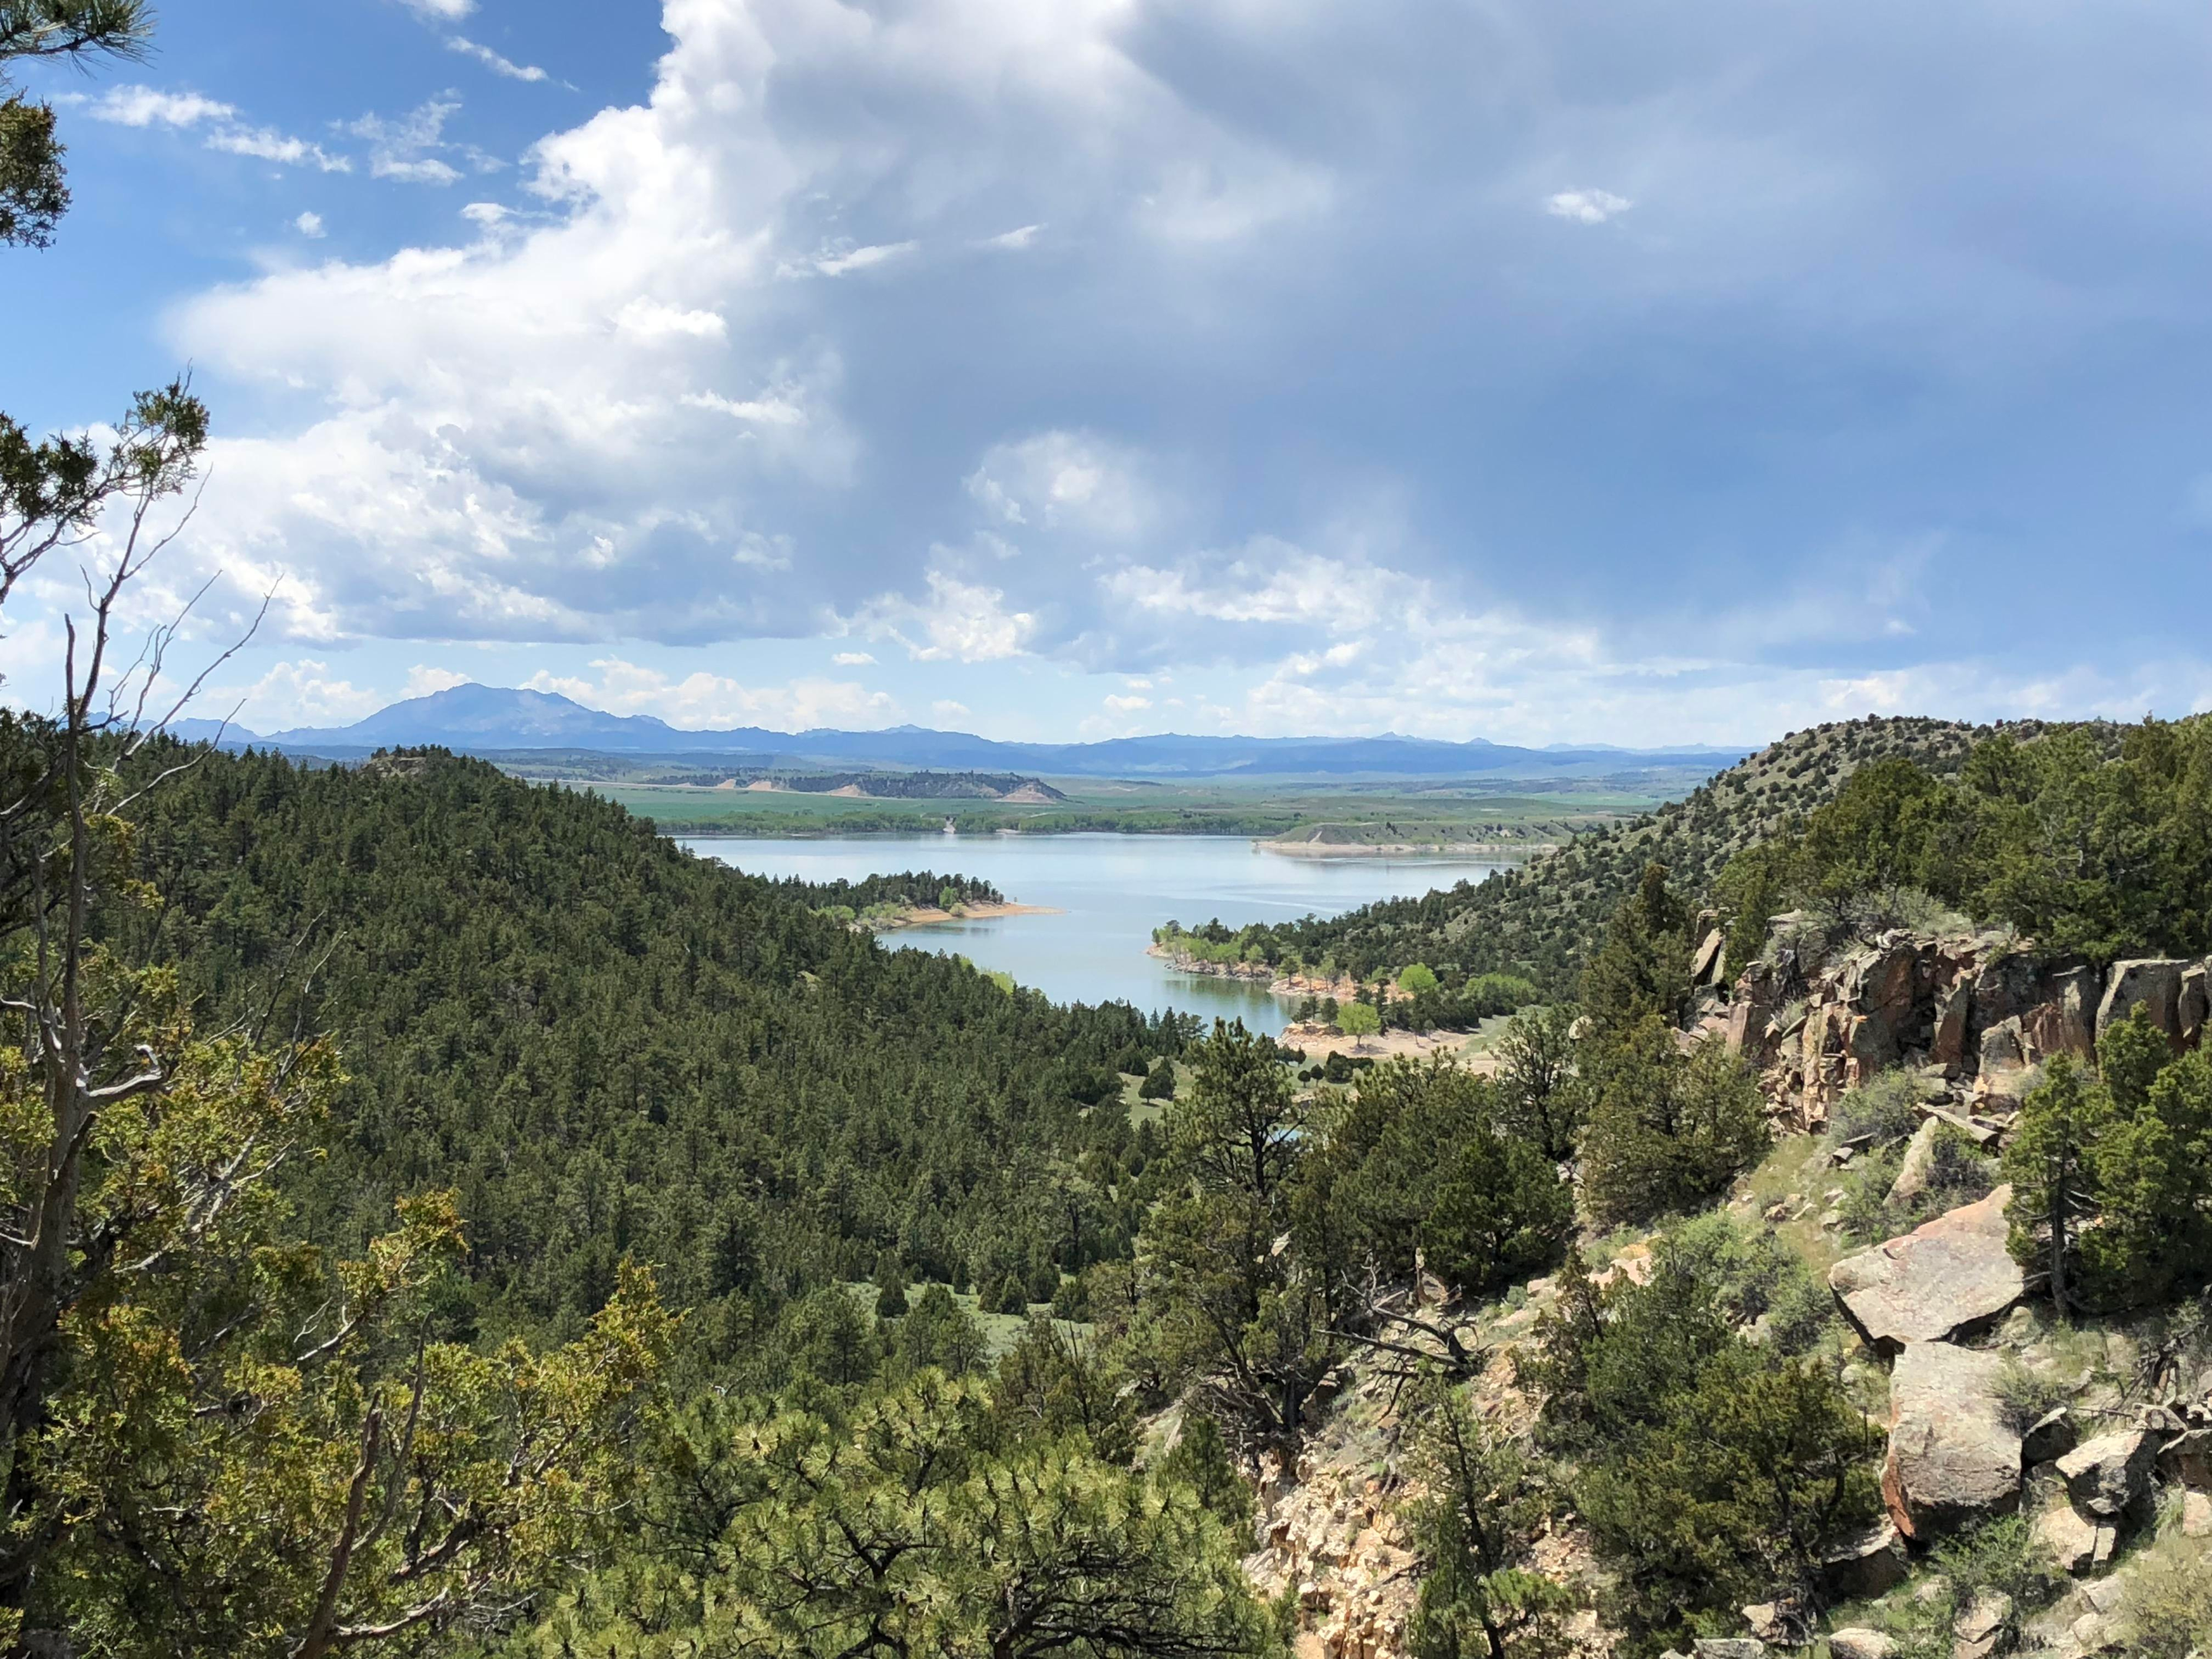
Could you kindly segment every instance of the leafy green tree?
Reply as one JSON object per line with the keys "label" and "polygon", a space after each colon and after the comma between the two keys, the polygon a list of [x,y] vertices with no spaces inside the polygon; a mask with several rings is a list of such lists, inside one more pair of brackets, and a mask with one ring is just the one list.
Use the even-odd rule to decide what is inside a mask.
{"label": "leafy green tree", "polygon": [[2003,733],[1977,747],[1960,775],[1966,826],[1957,890],[1972,913],[2010,923],[2053,952],[2079,952],[2100,962],[2142,954],[2196,954],[2212,948],[2212,917],[2201,901],[2212,875],[2212,721],[2199,716],[2179,722],[2148,721],[2120,731],[2115,755],[2111,732],[2090,727],[2062,727],[2025,743]]}
{"label": "leafy green tree", "polygon": [[1154,1061],[1139,1089],[1139,1098],[1148,1100],[1166,1100],[1174,1098],[1176,1087],[1176,1076],[1174,1063],[1164,1055]]}
{"label": "leafy green tree", "polygon": [[1687,1009],[1690,997],[1690,916],[1667,882],[1668,870],[1656,863],[1646,867],[1638,890],[1614,914],[1602,945],[1583,973],[1582,1000],[1583,1009],[1600,1034],[1610,1034],[1655,1017],[1670,1025],[1679,1023]]}
{"label": "leafy green tree", "polygon": [[781,1338],[792,1371],[835,1388],[854,1388],[873,1377],[881,1357],[873,1322],[854,1295],[837,1285],[819,1287],[787,1310],[781,1322]]}
{"label": "leafy green tree", "polygon": [[301,1309],[296,1255],[262,1291],[322,1340],[303,1354],[291,1321],[254,1339],[196,1348],[179,1340],[198,1322],[175,1306],[110,1305],[81,1332],[81,1367],[33,1454],[61,1520],[36,1601],[64,1620],[81,1651],[130,1659],[191,1655],[302,1659],[380,1645],[413,1645],[526,1601],[610,1534],[609,1522],[637,1482],[629,1442],[672,1329],[646,1276],[626,1272],[622,1289],[577,1343],[538,1355],[514,1342],[483,1353],[449,1342],[423,1345],[387,1380],[362,1382],[357,1370],[374,1339],[455,1231],[448,1201],[432,1198],[406,1207],[401,1229],[347,1273],[337,1304]]}
{"label": "leafy green tree", "polygon": [[1582,1126],[1585,1103],[1575,1068],[1575,1046],[1571,1037],[1579,1010],[1565,1003],[1528,1010],[1514,1017],[1493,1048],[1498,1062],[1499,1113],[1502,1127],[1534,1143],[1548,1158],[1562,1162],[1573,1155]]}
{"label": "leafy green tree", "polygon": [[1293,1435],[1303,1423],[1304,1406],[1337,1355],[1327,1273],[1276,1243],[1291,1231],[1294,1175],[1302,1154],[1304,1124],[1287,1073],[1272,1042],[1247,1033],[1240,1024],[1220,1024],[1194,1052],[1192,1087],[1167,1113],[1176,1169],[1187,1185],[1164,1194],[1146,1218],[1139,1248],[1151,1334],[1167,1373],[1201,1387],[1238,1423],[1262,1435]]}
{"label": "leafy green tree", "polygon": [[2126,1060],[2130,1036],[2162,1044],[2162,1038],[2144,1021],[2130,1021],[2109,1031],[2100,1047],[2106,1086],[2116,1109],[2092,1152],[2100,1225],[2081,1231],[2075,1241],[2086,1277],[2112,1304],[2154,1303],[2203,1281],[2212,1271],[2212,1057],[2199,1048],[2163,1066],[2145,1088],[2127,1074]]}
{"label": "leafy green tree", "polygon": [[1382,1018],[1378,1010],[1370,1003],[1356,1001],[1341,1007],[1336,1023],[1345,1033],[1364,1042],[1366,1038],[1377,1034],[1382,1027]]}
{"label": "leafy green tree", "polygon": [[2212,1194],[2212,1066],[2201,1049],[2173,1060],[2166,1040],[2139,1007],[2129,1020],[2112,1025],[2099,1042],[2100,1075],[2088,1078],[2069,1056],[2054,1057],[2043,1082],[2028,1096],[2003,1155],[2003,1170],[2013,1183],[2010,1246],[2017,1260],[2043,1267],[2054,1303],[2063,1314],[2079,1307],[2118,1307],[2160,1299],[2212,1273],[2212,1223],[2206,1205]]}
{"label": "leafy green tree", "polygon": [[1947,789],[1924,770],[1903,757],[1887,757],[1863,763],[1838,788],[1832,800],[1813,813],[1804,828],[1802,857],[1816,875],[1814,892],[1831,902],[1906,889],[1952,889],[1956,882],[1945,868],[1956,807]]}
{"label": "leafy green tree", "polygon": [[1398,988],[1413,996],[1436,993],[1439,988],[1439,982],[1436,973],[1424,963],[1415,963],[1403,969],[1397,976],[1396,982]]}
{"label": "leafy green tree", "polygon": [[1217,1022],[1214,1031],[1190,1056],[1194,1073],[1188,1095],[1167,1109],[1164,1123],[1176,1157],[1203,1188],[1246,1197],[1264,1209],[1274,1206],[1297,1157],[1302,1123],[1291,1080],[1272,1040],[1247,1031],[1241,1021],[1232,1025]]}
{"label": "leafy green tree", "polygon": [[1414,1548],[1424,1565],[1419,1595],[1407,1632],[1407,1651],[1416,1659],[1538,1659],[1570,1650],[1562,1620],[1576,1603],[1568,1588],[1522,1565],[1541,1533],[1550,1505],[1534,1469],[1516,1447],[1499,1437],[1457,1390],[1432,1376],[1423,1380],[1409,1415],[1413,1427],[1407,1465],[1420,1495],[1405,1510]]}
{"label": "leafy green tree", "polygon": [[1638,1024],[1584,1046],[1583,1063],[1590,1106],[1582,1143],[1583,1199],[1594,1217],[1610,1224],[1693,1209],[1710,1199],[1763,1153],[1771,1140],[1763,1097],[1746,1064],[1715,1042],[1702,1042],[1686,1056],[1657,1015],[1647,1015]]}

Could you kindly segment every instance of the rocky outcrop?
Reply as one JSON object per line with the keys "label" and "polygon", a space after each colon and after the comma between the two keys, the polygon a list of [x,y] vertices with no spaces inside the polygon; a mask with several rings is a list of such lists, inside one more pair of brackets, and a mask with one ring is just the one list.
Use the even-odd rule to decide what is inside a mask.
{"label": "rocky outcrop", "polygon": [[2024,1274],[2007,1248],[2008,1226],[2003,1212],[2012,1192],[2008,1184],[1977,1202],[1948,1212],[1908,1234],[1838,1262],[1830,1271],[1829,1283],[1846,1316],[1863,1338],[1880,1352],[1893,1354],[1911,1344],[1939,1341],[1984,1329],[2014,1304],[2025,1291]]}
{"label": "rocky outcrop", "polygon": [[1887,1634],[1863,1627],[1850,1627],[1831,1632],[1828,1640],[1830,1659],[1893,1659],[1897,1651],[1896,1641]]}
{"label": "rocky outcrop", "polygon": [[1904,1346],[1891,1375],[1891,1431],[1881,1486],[1891,1517],[1905,1537],[1922,1542],[1953,1533],[1983,1518],[2011,1512],[2017,1506],[2021,1486],[2021,1436],[2009,1424],[1999,1392],[2004,1368],[2001,1357],[1938,1341],[1915,1341]]}
{"label": "rocky outcrop", "polygon": [[[1840,1096],[1893,1065],[1925,1068],[1961,1109],[2009,1113],[2035,1067],[2056,1054],[2089,1055],[2101,1031],[2141,1003],[2178,1051],[2198,1043],[2212,1021],[2212,963],[2166,959],[2121,962],[2106,973],[2077,959],[2043,957],[2000,935],[1929,937],[1896,932],[1809,968],[1784,950],[1776,961],[1754,963],[1734,981],[1726,1006],[1710,1012],[1705,1027],[1758,1066],[1778,1114],[1791,1127],[1818,1131]],[[1693,966],[1709,960],[1702,946]]]}
{"label": "rocky outcrop", "polygon": [[2202,964],[2178,959],[2135,959],[2113,963],[2097,1013],[2096,1030],[2100,1037],[2113,1024],[2130,1018],[2137,1006],[2146,1008],[2151,1024],[2166,1034],[2177,1053],[2182,1048],[2182,991],[2185,974]]}

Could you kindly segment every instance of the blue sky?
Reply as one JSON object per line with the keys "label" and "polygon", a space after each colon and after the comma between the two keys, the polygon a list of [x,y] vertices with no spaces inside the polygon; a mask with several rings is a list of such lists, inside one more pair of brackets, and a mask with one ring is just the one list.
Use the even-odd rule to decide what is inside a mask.
{"label": "blue sky", "polygon": [[[60,103],[78,203],[52,252],[0,252],[0,304],[58,325],[10,331],[0,404],[38,427],[82,426],[187,362],[217,417],[205,495],[143,601],[148,619],[213,575],[191,644],[211,652],[270,590],[270,616],[216,685],[257,729],[332,722],[458,678],[539,686],[686,726],[927,723],[1032,738],[1151,731],[1401,732],[1515,741],[1746,741],[1850,714],[2170,715],[2212,706],[2212,13],[2154,0],[1836,8],[1729,0],[1692,9],[1600,0],[680,0],[615,8],[503,0],[205,1],[167,9],[153,61],[33,83]],[[8,693],[38,702],[74,577],[58,567],[9,615]]]}

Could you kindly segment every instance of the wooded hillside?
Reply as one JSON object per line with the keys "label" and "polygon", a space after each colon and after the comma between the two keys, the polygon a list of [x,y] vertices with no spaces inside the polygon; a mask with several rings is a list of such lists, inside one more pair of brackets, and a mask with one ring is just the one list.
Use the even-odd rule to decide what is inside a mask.
{"label": "wooded hillside", "polygon": [[524,786],[483,763],[435,753],[390,756],[357,769],[305,769],[273,756],[212,753],[149,799],[139,839],[141,872],[165,896],[137,947],[177,965],[206,1025],[240,1020],[330,1034],[348,1071],[327,1157],[293,1178],[313,1237],[349,1244],[382,1224],[395,1194],[435,1184],[457,1189],[471,1243],[464,1290],[443,1314],[456,1333],[570,1332],[602,1304],[625,1255],[659,1264],[669,1294],[743,1330],[815,1284],[867,1276],[887,1249],[921,1275],[957,1282],[1047,1275],[1125,1249],[1134,1223],[1076,1170],[1085,1151],[1127,1149],[1127,1122],[1088,1110],[1183,1039],[1179,1027],[1126,1008],[1062,1008],[925,950],[889,950],[811,910],[824,893],[756,878],[683,852],[615,807],[568,790]]}

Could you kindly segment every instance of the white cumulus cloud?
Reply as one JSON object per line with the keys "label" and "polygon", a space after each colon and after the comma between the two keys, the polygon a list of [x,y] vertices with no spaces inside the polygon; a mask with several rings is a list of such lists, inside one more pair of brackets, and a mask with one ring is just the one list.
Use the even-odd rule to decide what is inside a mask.
{"label": "white cumulus cloud", "polygon": [[927,598],[916,602],[894,593],[879,596],[866,606],[854,625],[866,631],[896,639],[917,660],[982,662],[1021,656],[1039,626],[1034,614],[1009,609],[1002,589],[965,581],[942,569],[932,569],[927,575]]}
{"label": "white cumulus cloud", "polygon": [[1553,216],[1586,224],[1601,224],[1632,207],[1632,201],[1602,189],[1563,191],[1547,198],[1546,211]]}

